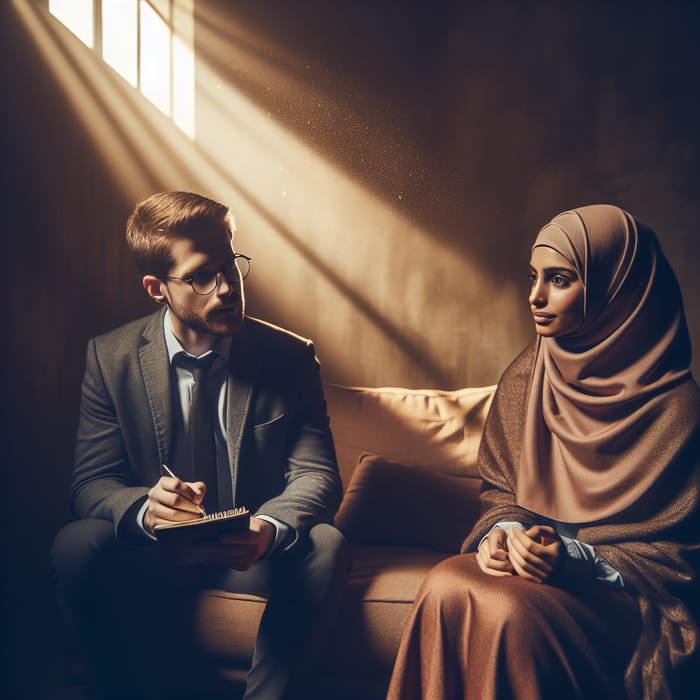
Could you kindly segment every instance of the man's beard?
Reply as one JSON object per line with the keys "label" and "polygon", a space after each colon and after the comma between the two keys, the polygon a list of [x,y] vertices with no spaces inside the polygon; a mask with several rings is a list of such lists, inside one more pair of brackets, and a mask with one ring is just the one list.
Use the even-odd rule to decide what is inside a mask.
{"label": "man's beard", "polygon": [[182,323],[192,330],[199,333],[204,333],[220,337],[232,336],[240,330],[243,324],[244,314],[244,303],[242,300],[237,308],[224,313],[209,313],[206,317],[191,310],[185,310],[171,305],[170,310]]}

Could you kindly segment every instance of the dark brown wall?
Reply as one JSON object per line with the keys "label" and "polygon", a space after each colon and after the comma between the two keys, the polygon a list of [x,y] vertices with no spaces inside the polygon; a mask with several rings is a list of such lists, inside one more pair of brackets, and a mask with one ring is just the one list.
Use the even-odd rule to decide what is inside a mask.
{"label": "dark brown wall", "polygon": [[[700,54],[694,38],[700,25],[698,3],[507,2],[196,2],[198,55],[237,92],[287,130],[289,148],[277,154],[304,187],[298,198],[280,199],[253,171],[235,116],[203,105],[198,113],[201,153],[216,162],[239,219],[241,248],[254,251],[257,265],[249,289],[253,312],[316,338],[327,379],[349,383],[460,386],[491,383],[531,335],[524,302],[526,252],[536,230],[559,210],[587,203],[607,201],[623,206],[656,229],[682,283],[694,345],[700,345],[699,264],[696,225],[700,218],[698,133]],[[123,223],[133,203],[119,185],[7,2],[0,17],[2,82],[2,396],[3,537],[5,637],[11,639],[3,676],[17,697],[36,697],[36,673],[22,692],[20,682],[37,654],[56,670],[63,656],[47,654],[49,645],[61,642],[46,582],[46,557],[52,534],[69,517],[66,492],[86,339],[149,310],[122,242]],[[202,187],[203,172],[159,180],[144,154],[139,188]],[[332,177],[321,177],[295,155],[306,151],[320,157]],[[208,89],[199,71],[198,97]]]}
{"label": "dark brown wall", "polygon": [[[222,76],[216,99],[203,100],[197,112],[201,148],[225,161],[231,200],[241,223],[241,244],[256,255],[254,303],[265,315],[315,337],[328,376],[345,383],[458,386],[494,383],[510,359],[533,336],[526,305],[526,264],[529,247],[538,228],[560,210],[603,201],[623,206],[658,231],[690,301],[698,295],[697,255],[692,244],[698,207],[697,92],[694,87],[699,54],[691,35],[698,22],[698,3],[533,2],[269,3],[210,1],[199,3],[199,58]],[[310,280],[300,296],[275,293],[278,276]],[[220,106],[231,103],[245,107],[241,94],[259,111],[254,129],[251,115],[237,120]],[[694,342],[700,342],[700,310],[691,306],[689,313]],[[270,124],[283,125],[289,135],[277,135]],[[248,147],[252,132],[260,145]],[[263,161],[268,181],[258,175]],[[361,339],[360,361],[353,353]]]}
{"label": "dark brown wall", "polygon": [[60,633],[47,575],[48,548],[55,531],[68,520],[67,489],[76,423],[85,344],[94,331],[105,330],[117,319],[124,320],[137,309],[135,285],[123,263],[125,257],[120,234],[129,206],[115,195],[113,183],[82,132],[59,89],[29,41],[9,3],[3,3],[0,12],[0,62],[2,73],[0,134],[2,169],[2,340],[2,510],[3,622],[8,634],[3,645],[2,695],[9,698],[53,697],[44,686],[65,671],[64,638]]}

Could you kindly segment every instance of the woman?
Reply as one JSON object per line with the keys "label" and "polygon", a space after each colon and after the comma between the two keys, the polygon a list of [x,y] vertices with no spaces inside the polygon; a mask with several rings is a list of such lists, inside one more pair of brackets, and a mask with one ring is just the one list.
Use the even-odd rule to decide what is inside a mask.
{"label": "woman", "polygon": [[436,566],[424,583],[403,636],[388,695],[391,700],[417,698],[519,699],[684,698],[698,667],[698,575],[700,554],[700,392],[689,371],[691,350],[679,287],[652,231],[619,208],[599,204],[559,214],[539,232],[531,252],[529,300],[538,337],[507,369],[499,384],[482,439],[478,465],[483,480],[482,515],[457,555]]}

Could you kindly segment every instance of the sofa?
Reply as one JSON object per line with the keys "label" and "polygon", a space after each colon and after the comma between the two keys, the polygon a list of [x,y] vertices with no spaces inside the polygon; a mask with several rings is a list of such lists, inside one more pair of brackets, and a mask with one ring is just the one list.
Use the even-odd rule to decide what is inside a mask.
{"label": "sofa", "polygon": [[[441,560],[459,551],[460,544],[478,516],[480,482],[476,472],[476,457],[484,422],[496,387],[491,386],[450,391],[355,387],[325,384],[325,392],[345,494],[336,518],[336,526],[343,532],[351,546],[352,559],[340,615],[316,675],[319,679],[318,692],[310,698],[365,700],[384,697],[403,628],[420,585],[429,569]],[[229,698],[243,687],[265,601],[257,596],[231,594],[220,590],[206,590],[197,601],[194,643],[213,664],[212,682]]]}

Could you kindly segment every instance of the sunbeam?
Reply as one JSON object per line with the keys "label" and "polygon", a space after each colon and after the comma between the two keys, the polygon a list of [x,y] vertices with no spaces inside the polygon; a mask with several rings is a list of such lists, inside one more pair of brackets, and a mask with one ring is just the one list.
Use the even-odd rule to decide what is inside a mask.
{"label": "sunbeam", "polygon": [[[16,9],[126,198],[134,200],[161,189],[197,189],[231,205],[238,221],[240,246],[256,259],[250,283],[252,311],[315,338],[329,376],[347,383],[395,383],[449,387],[457,373],[464,383],[484,384],[495,378],[486,374],[470,376],[471,359],[489,357],[497,374],[501,351],[518,317],[519,290],[512,284],[489,281],[478,266],[403,214],[398,197],[395,204],[377,196],[293,130],[274,119],[235,79],[238,74],[259,75],[261,91],[270,85],[294,95],[305,107],[330,98],[313,91],[291,59],[272,53],[274,60],[267,60],[262,38],[251,35],[238,45],[239,35],[222,30],[223,23],[211,18],[200,22],[195,46],[196,134],[192,141],[151,105],[142,93],[120,77],[45,12],[29,3],[15,2]],[[431,328],[450,328],[468,309],[469,322],[456,328],[452,342],[445,346],[443,334],[431,334]],[[217,60],[225,43],[236,62],[235,72]]]}

